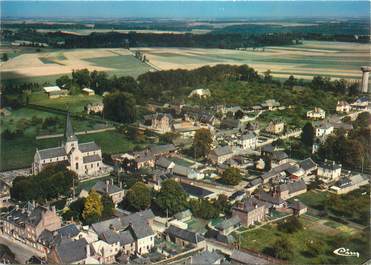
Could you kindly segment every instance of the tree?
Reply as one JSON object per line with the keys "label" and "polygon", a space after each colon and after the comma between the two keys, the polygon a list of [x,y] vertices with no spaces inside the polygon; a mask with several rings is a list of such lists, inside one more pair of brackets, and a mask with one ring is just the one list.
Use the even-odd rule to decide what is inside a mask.
{"label": "tree", "polygon": [[98,221],[101,218],[103,210],[103,205],[101,200],[101,196],[94,190],[91,190],[88,196],[85,201],[84,206],[83,213],[82,211],[82,216],[86,224],[91,224]]}
{"label": "tree", "polygon": [[315,131],[314,128],[310,122],[307,122],[304,126],[302,130],[301,139],[304,145],[309,146],[311,147],[313,144],[315,135]]}
{"label": "tree", "polygon": [[106,96],[103,101],[104,105],[104,117],[110,119],[114,121],[126,123],[131,123],[135,121],[136,115],[136,103],[135,99],[132,94],[123,92],[116,92]]}
{"label": "tree", "polygon": [[306,243],[307,252],[313,257],[315,257],[323,253],[325,245],[324,245],[323,241],[319,240],[314,241],[312,240],[308,241]]}
{"label": "tree", "polygon": [[242,119],[244,114],[241,110],[237,110],[234,115],[235,119]]}
{"label": "tree", "polygon": [[239,169],[234,167],[229,167],[224,171],[222,175],[221,182],[228,185],[238,185],[241,180],[241,174]]}
{"label": "tree", "polygon": [[63,75],[57,79],[56,80],[56,85],[59,87],[64,88],[69,90],[71,87],[72,83],[72,79],[67,75]]}
{"label": "tree", "polygon": [[203,128],[196,131],[193,141],[193,146],[192,146],[194,153],[195,157],[205,157],[209,152],[211,147],[212,141],[212,137],[210,131],[210,130]]}
{"label": "tree", "polygon": [[114,213],[115,206],[111,198],[112,197],[106,196],[108,195],[105,195],[101,196],[101,201],[103,206],[102,215],[102,219],[108,219],[112,217]]}
{"label": "tree", "polygon": [[272,249],[273,253],[272,253],[275,258],[277,258],[287,260],[292,258],[293,254],[293,247],[291,243],[289,242],[287,238],[281,238],[274,242]]}
{"label": "tree", "polygon": [[7,53],[3,53],[1,59],[3,62],[10,60],[9,59]]}
{"label": "tree", "polygon": [[193,199],[191,200],[190,201],[190,208],[194,216],[200,218],[207,220],[218,217],[220,213],[219,209],[215,207],[215,205],[208,200],[206,199]]}
{"label": "tree", "polygon": [[354,128],[367,128],[371,123],[371,114],[368,112],[361,112],[353,123]]}
{"label": "tree", "polygon": [[289,233],[293,233],[298,231],[302,229],[303,227],[303,226],[299,219],[295,216],[290,216],[290,217],[279,223],[278,228],[280,230]]}
{"label": "tree", "polygon": [[127,196],[126,194],[126,199],[130,207],[131,207],[138,211],[146,209],[150,206],[151,202],[151,192],[143,182],[136,182],[128,191]]}
{"label": "tree", "polygon": [[156,204],[162,211],[164,213],[168,212],[169,215],[173,215],[184,210],[188,208],[187,195],[179,183],[172,179],[169,179],[164,181],[163,180],[161,189],[157,195],[155,201]]}
{"label": "tree", "polygon": [[88,69],[82,69],[80,70],[73,70],[72,74],[72,78],[75,83],[81,88],[88,87],[90,87],[90,83],[91,79],[90,78],[90,74]]}

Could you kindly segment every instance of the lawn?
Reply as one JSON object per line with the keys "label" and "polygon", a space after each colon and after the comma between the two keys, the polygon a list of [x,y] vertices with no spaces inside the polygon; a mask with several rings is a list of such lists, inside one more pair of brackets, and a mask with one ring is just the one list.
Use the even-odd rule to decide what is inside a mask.
{"label": "lawn", "polygon": [[325,206],[325,202],[327,198],[328,194],[327,192],[320,192],[312,190],[309,191],[296,197],[298,199],[303,203],[308,206],[308,207],[313,208],[320,210],[323,210]]}
{"label": "lawn", "polygon": [[[30,167],[35,153],[36,148],[43,149],[58,146],[62,140],[61,138],[57,138],[38,140],[35,139],[35,135],[30,132],[26,132],[25,135],[11,140],[2,139],[0,143],[1,154],[0,169],[2,171],[20,168]],[[133,149],[135,145],[124,135],[116,131],[105,131],[107,132],[85,135],[78,136],[80,143],[94,141],[102,148],[102,152],[105,153],[110,154],[122,152],[126,152]]]}
{"label": "lawn", "polygon": [[[293,257],[289,261],[290,263],[299,264],[319,264],[323,263],[330,264],[330,263],[337,264],[359,264],[365,261],[369,256],[367,242],[367,238],[363,238],[365,235],[358,231],[354,234],[322,224],[322,221],[310,218],[305,215],[299,218],[303,224],[304,228],[291,234],[278,230],[277,225],[273,224],[267,225],[257,229],[243,233],[240,236],[241,247],[265,253],[269,253],[269,252],[275,241],[285,236],[292,245]],[[354,251],[360,252],[360,258],[352,257],[341,257],[333,255],[333,250],[334,250],[340,247],[346,247]],[[320,242],[324,245],[322,249],[323,253],[314,257],[309,254],[306,246],[307,242]]]}
{"label": "lawn", "polygon": [[87,96],[81,94],[77,95],[71,95],[59,98],[53,99],[49,99],[46,93],[40,92],[35,92],[31,94],[30,103],[42,106],[55,108],[62,110],[69,110],[70,112],[77,113],[83,112],[86,104],[93,103],[98,103],[102,102],[103,98],[99,95]]}

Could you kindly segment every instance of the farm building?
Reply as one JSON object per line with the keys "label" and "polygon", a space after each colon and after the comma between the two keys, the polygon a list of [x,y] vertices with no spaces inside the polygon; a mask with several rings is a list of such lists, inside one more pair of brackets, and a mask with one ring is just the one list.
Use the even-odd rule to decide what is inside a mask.
{"label": "farm building", "polygon": [[83,94],[87,96],[90,96],[95,95],[95,91],[89,88],[83,88],[82,91]]}
{"label": "farm building", "polygon": [[48,94],[48,98],[50,99],[57,98],[68,95],[68,90],[66,90],[62,89],[57,86],[51,86],[47,87],[44,87],[43,90]]}

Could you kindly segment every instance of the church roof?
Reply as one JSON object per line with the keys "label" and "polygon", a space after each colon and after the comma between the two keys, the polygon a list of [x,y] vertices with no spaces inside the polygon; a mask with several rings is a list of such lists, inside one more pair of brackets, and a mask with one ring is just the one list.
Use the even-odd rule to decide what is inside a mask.
{"label": "church roof", "polygon": [[48,159],[57,157],[66,156],[67,155],[64,148],[62,147],[54,147],[56,148],[51,148],[39,150],[38,151],[39,154],[41,159]]}
{"label": "church roof", "polygon": [[76,141],[77,139],[77,138],[74,133],[70,116],[70,115],[69,111],[67,114],[65,127],[64,136],[66,142],[71,141]]}
{"label": "church roof", "polygon": [[82,143],[79,144],[79,149],[82,153],[95,151],[100,150],[100,148],[93,140],[92,142]]}
{"label": "church roof", "polygon": [[101,161],[101,157],[100,156],[96,154],[97,155],[91,155],[83,157],[83,161],[84,165],[86,163],[90,163],[94,162]]}

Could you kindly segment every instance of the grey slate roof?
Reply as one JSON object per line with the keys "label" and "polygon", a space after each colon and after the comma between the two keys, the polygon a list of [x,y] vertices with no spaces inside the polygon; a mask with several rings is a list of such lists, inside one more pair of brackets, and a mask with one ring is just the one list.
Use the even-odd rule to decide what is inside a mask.
{"label": "grey slate roof", "polygon": [[172,162],[173,161],[171,161],[164,157],[160,157],[156,162],[156,166],[158,166],[164,168],[168,168]]}
{"label": "grey slate roof", "polygon": [[307,187],[304,181],[305,180],[298,180],[300,181],[296,181],[288,184],[289,193],[293,193],[301,190],[305,190]]}
{"label": "grey slate roof", "polygon": [[274,160],[280,161],[288,158],[288,155],[283,151],[273,151],[272,158]]}
{"label": "grey slate roof", "polygon": [[119,233],[116,232],[112,230],[107,230],[101,234],[100,238],[109,244],[114,244],[118,242],[120,242],[120,238]]}
{"label": "grey slate roof", "polygon": [[269,264],[269,261],[249,253],[245,252],[235,249],[230,256],[230,258],[234,261],[236,261],[243,264]]}
{"label": "grey slate roof", "polygon": [[272,144],[269,144],[262,146],[261,150],[262,152],[273,153],[275,149],[275,148]]}
{"label": "grey slate roof", "polygon": [[77,236],[80,232],[76,225],[74,224],[70,224],[63,227],[62,227],[55,231],[61,236],[64,237],[68,237],[68,238]]}
{"label": "grey slate roof", "polygon": [[249,212],[253,210],[257,207],[260,208],[265,206],[264,202],[261,201],[253,197],[249,197],[246,201],[243,202],[242,208],[238,205],[235,206],[234,209],[241,210],[245,212]]}
{"label": "grey slate roof", "polygon": [[71,141],[76,141],[77,139],[77,138],[74,133],[70,116],[70,112],[67,113],[66,121],[65,125],[64,138],[66,142]]}
{"label": "grey slate roof", "polygon": [[95,154],[96,155],[91,155],[83,157],[83,161],[84,165],[86,163],[91,163],[99,161],[101,161],[101,157],[99,155]]}
{"label": "grey slate roof", "polygon": [[121,245],[126,245],[130,244],[134,242],[134,239],[130,231],[128,230],[124,231],[123,231],[119,233],[120,241]]}
{"label": "grey slate roof", "polygon": [[207,251],[203,251],[203,252],[197,254],[193,256],[188,264],[203,265],[210,264],[220,264],[219,262],[225,257],[221,254],[215,251],[211,252]]}
{"label": "grey slate roof", "polygon": [[227,228],[233,227],[241,223],[241,222],[238,216],[234,216],[228,219],[224,220],[218,224],[216,226],[217,229],[222,230],[229,229]]}
{"label": "grey slate roof", "polygon": [[199,235],[199,234],[188,230],[182,229],[172,225],[170,225],[170,226],[167,230],[166,228],[166,233],[171,237],[179,238],[183,240],[191,243],[196,244],[205,240],[203,236]]}
{"label": "grey slate roof", "polygon": [[[100,193],[105,193],[110,194],[122,191],[122,189],[115,185],[112,185],[109,181],[108,184],[103,181],[99,181],[91,188],[94,189]],[[106,188],[108,185],[108,192],[106,192]]]}
{"label": "grey slate roof", "polygon": [[204,198],[210,195],[214,193],[210,191],[197,186],[192,185],[184,183],[181,183],[181,185],[185,192],[191,195],[192,196],[200,198]]}
{"label": "grey slate roof", "polygon": [[41,159],[47,159],[54,158],[58,157],[65,156],[67,155],[64,148],[62,147],[54,147],[56,148],[51,148],[39,150],[37,151],[39,154]]}
{"label": "grey slate roof", "polygon": [[90,152],[100,150],[100,148],[93,140],[92,142],[80,143],[79,146],[79,150],[84,153],[86,152]]}
{"label": "grey slate roof", "polygon": [[256,196],[259,200],[270,203],[274,205],[279,205],[285,203],[285,201],[279,197],[277,196],[273,196],[269,193],[262,191],[258,193],[257,192]]}
{"label": "grey slate roof", "polygon": [[99,236],[104,232],[111,229],[112,228],[116,230],[118,230],[123,229],[120,218],[114,218],[100,222],[92,224],[92,228],[98,235]]}
{"label": "grey slate roof", "polygon": [[63,264],[67,264],[72,263],[83,260],[87,258],[87,253],[86,249],[88,245],[88,243],[85,238],[82,238],[78,240],[64,240],[59,244],[57,245],[55,249],[57,253]]}
{"label": "grey slate roof", "polygon": [[220,156],[222,156],[227,155],[232,153],[232,151],[230,147],[226,145],[227,146],[220,146],[212,150],[215,154],[215,155]]}
{"label": "grey slate roof", "polygon": [[188,175],[191,171],[192,170],[188,167],[179,165],[176,164],[172,170],[172,173],[176,175],[183,176],[187,177]]}
{"label": "grey slate roof", "polygon": [[153,155],[157,155],[172,152],[177,150],[177,148],[172,144],[167,144],[165,145],[151,145],[150,147],[150,151],[151,151]]}

